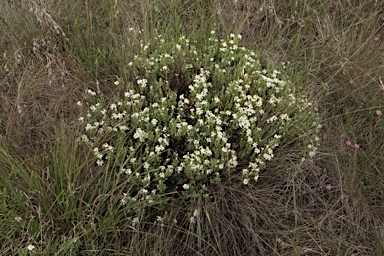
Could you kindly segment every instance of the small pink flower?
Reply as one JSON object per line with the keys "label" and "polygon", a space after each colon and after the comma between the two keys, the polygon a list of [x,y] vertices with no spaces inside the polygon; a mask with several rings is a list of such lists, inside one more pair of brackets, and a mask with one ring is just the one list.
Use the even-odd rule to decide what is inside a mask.
{"label": "small pink flower", "polygon": [[375,112],[377,116],[382,116],[382,114],[381,110],[376,110]]}
{"label": "small pink flower", "polygon": [[374,41],[377,41],[375,42],[379,41],[379,37],[376,37],[375,36]]}
{"label": "small pink flower", "polygon": [[351,78],[349,81],[350,84],[353,84],[354,82]]}
{"label": "small pink flower", "polygon": [[334,187],[330,184],[326,184],[326,189],[329,191]]}
{"label": "small pink flower", "polygon": [[176,224],[178,222],[176,218],[174,220],[173,218],[173,223]]}
{"label": "small pink flower", "polygon": [[162,223],[160,225],[162,228],[166,226],[164,225],[166,224]]}
{"label": "small pink flower", "polygon": [[359,149],[361,147],[357,144],[354,144],[354,148]]}
{"label": "small pink flower", "polygon": [[348,146],[352,146],[352,142],[351,141],[347,141],[344,143]]}

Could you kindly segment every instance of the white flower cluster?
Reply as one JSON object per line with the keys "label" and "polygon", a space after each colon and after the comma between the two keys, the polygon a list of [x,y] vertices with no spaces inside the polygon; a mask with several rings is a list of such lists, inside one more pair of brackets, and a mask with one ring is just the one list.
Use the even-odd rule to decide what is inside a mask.
{"label": "white flower cluster", "polygon": [[[247,185],[258,180],[262,171],[267,171],[268,164],[276,157],[276,150],[282,145],[295,145],[300,148],[294,152],[305,152],[298,158],[315,156],[319,145],[317,134],[319,127],[319,119],[314,104],[302,96],[298,97],[291,91],[290,84],[277,70],[267,71],[261,69],[257,56],[253,51],[237,46],[241,37],[231,34],[226,41],[211,37],[208,46],[201,47],[191,44],[185,37],[169,42],[160,37],[158,41],[161,45],[158,49],[147,51],[152,46],[143,44],[141,54],[134,57],[132,62],[132,83],[127,83],[127,90],[115,98],[115,102],[107,103],[102,96],[90,90],[87,91],[89,101],[87,115],[84,119],[85,134],[79,139],[92,146],[97,165],[102,166],[106,160],[113,163],[107,166],[118,166],[120,174],[124,174],[130,183],[135,185],[135,189],[124,194],[122,204],[141,201],[152,204],[161,193],[178,192],[187,196],[193,196],[197,193],[207,193],[209,187],[231,177],[237,179],[241,179],[241,183]],[[124,81],[119,78],[118,86],[124,85]]]}

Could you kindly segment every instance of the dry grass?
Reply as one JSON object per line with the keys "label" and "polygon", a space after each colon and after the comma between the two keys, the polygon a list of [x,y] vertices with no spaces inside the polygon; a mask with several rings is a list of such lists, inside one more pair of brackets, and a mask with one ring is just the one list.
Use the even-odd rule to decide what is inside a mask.
{"label": "dry grass", "polygon": [[[332,0],[320,5],[317,1],[266,1],[262,0],[216,1],[131,1],[122,2],[88,0],[83,3],[60,1],[5,1],[0,12],[0,131],[0,147],[32,170],[47,170],[47,162],[64,127],[72,125],[79,115],[76,103],[82,96],[84,89],[89,87],[113,93],[105,84],[126,73],[127,63],[137,49],[140,40],[149,41],[158,33],[170,35],[204,33],[214,29],[223,35],[233,31],[243,35],[245,46],[253,49],[263,57],[265,67],[270,63],[291,62],[288,72],[294,73],[293,80],[317,99],[323,120],[321,154],[311,166],[302,167],[289,174],[282,173],[280,177],[269,177],[267,173],[262,174],[259,183],[248,191],[241,191],[225,185],[215,196],[215,206],[202,206],[205,217],[197,231],[180,229],[181,224],[187,222],[188,217],[183,215],[182,207],[170,207],[170,215],[178,217],[180,225],[165,228],[151,227],[135,232],[123,222],[123,213],[115,214],[116,222],[105,223],[116,229],[95,229],[85,221],[72,229],[67,226],[61,230],[72,230],[68,237],[79,235],[88,242],[77,247],[77,255],[123,253],[141,255],[381,255],[384,251],[384,119],[375,115],[377,109],[384,111],[384,3],[380,1],[352,1]],[[10,241],[0,235],[0,254],[9,255],[30,242],[25,234],[20,234],[18,240]],[[1,206],[0,227],[8,227],[8,206]],[[95,200],[95,209],[88,205],[89,215],[98,218],[107,210],[98,208]],[[65,235],[52,222],[41,226],[53,230],[45,235]],[[65,250],[53,242],[52,247],[41,249],[42,253],[53,254]],[[0,185],[1,200],[6,202],[7,188]],[[345,146],[347,140],[362,146],[358,149]],[[1,168],[1,175],[10,171],[9,164]],[[95,195],[84,195],[79,201],[85,201]],[[333,187],[329,192],[324,186],[330,182]],[[12,228],[7,237],[17,237]],[[90,242],[101,234],[105,238]],[[89,191],[91,182],[82,189]]]}

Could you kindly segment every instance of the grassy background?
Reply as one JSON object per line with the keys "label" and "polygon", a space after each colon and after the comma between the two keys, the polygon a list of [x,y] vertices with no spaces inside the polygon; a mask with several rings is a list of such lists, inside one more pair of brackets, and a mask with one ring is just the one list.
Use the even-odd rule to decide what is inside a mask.
{"label": "grassy background", "polygon": [[[42,1],[25,0],[21,1],[3,1],[0,16],[0,168],[0,255],[27,255],[26,245],[33,244],[37,255],[283,255],[382,255],[384,251],[384,119],[374,114],[376,110],[384,111],[384,2],[331,0],[320,3],[314,0],[282,1],[265,0],[213,1],[177,0],[107,1],[90,0],[82,1]],[[182,228],[188,217],[182,209],[194,207],[176,205],[170,208],[169,215],[178,219],[178,225],[168,225],[164,228],[147,224],[133,229],[125,222],[124,211],[117,206],[121,189],[112,173],[99,174],[91,172],[92,155],[81,147],[73,140],[80,134],[75,122],[80,114],[75,102],[82,99],[84,88],[100,89],[107,94],[114,94],[111,85],[117,76],[125,78],[130,59],[136,53],[141,42],[150,42],[158,33],[171,37],[196,33],[206,37],[213,28],[222,36],[232,32],[243,34],[243,45],[252,49],[261,56],[263,66],[290,62],[288,69],[294,83],[301,85],[318,102],[323,121],[321,152],[313,165],[299,168],[294,173],[279,179],[263,179],[248,191],[239,191],[226,185],[216,196],[216,207],[204,208],[206,222],[195,230]],[[346,146],[346,140],[361,145],[359,149]],[[326,182],[333,185],[329,192],[325,186]]]}

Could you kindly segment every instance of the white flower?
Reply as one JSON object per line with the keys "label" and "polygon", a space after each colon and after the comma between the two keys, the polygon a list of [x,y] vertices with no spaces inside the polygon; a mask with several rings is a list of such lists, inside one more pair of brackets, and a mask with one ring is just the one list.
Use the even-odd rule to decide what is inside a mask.
{"label": "white flower", "polygon": [[35,246],[34,246],[30,244],[30,246],[29,244],[27,248],[30,252],[31,251],[35,249]]}
{"label": "white flower", "polygon": [[113,113],[111,117],[113,118],[111,119],[115,119],[118,120],[123,118],[124,117],[124,113],[119,113],[117,114]]}
{"label": "white flower", "polygon": [[282,135],[276,134],[275,133],[274,138],[279,139],[283,136],[280,136]]}
{"label": "white flower", "polygon": [[88,89],[87,92],[89,95],[95,96],[97,94],[95,92],[90,89]]}
{"label": "white flower", "polygon": [[151,122],[153,125],[156,125],[158,121],[157,119],[152,119]]}
{"label": "white flower", "polygon": [[106,143],[105,142],[102,146],[105,150],[112,151],[113,151],[113,147]]}
{"label": "white flower", "polygon": [[244,179],[243,182],[243,184],[247,185],[249,183],[249,179]]}
{"label": "white flower", "polygon": [[272,159],[273,158],[273,154],[269,154],[265,153],[266,154],[263,154],[264,159],[268,161]]}
{"label": "white flower", "polygon": [[125,131],[129,129],[127,126],[123,125],[122,125],[120,126],[119,127],[120,131]]}
{"label": "white flower", "polygon": [[286,120],[289,121],[290,119],[289,115],[285,113],[286,114],[281,114],[280,117],[282,120]]}
{"label": "white flower", "polygon": [[138,217],[134,217],[132,221],[133,226],[134,225],[138,223],[139,222],[139,218]]}
{"label": "white flower", "polygon": [[164,146],[160,145],[156,145],[155,148],[155,152],[158,153],[164,150],[165,149]]}
{"label": "white flower", "polygon": [[90,108],[91,111],[94,112],[95,112],[97,108],[95,107],[97,106],[92,105]]}
{"label": "white flower", "polygon": [[228,166],[231,168],[238,166],[236,165],[238,164],[236,155],[235,155],[233,150],[231,150],[232,154],[233,154],[232,157],[228,162]]}
{"label": "white flower", "polygon": [[123,198],[121,200],[122,205],[125,205],[126,203],[126,201],[127,193],[123,193]]}
{"label": "white flower", "polygon": [[149,183],[151,179],[151,178],[150,174],[147,174],[143,179],[143,183]]}
{"label": "white flower", "polygon": [[138,128],[135,133],[133,137],[135,138],[133,139],[139,139],[140,142],[144,142],[144,140],[148,137],[148,133],[144,131],[140,128]]}
{"label": "white flower", "polygon": [[128,169],[123,168],[122,170],[125,174],[130,175],[132,174],[132,170],[130,168]]}
{"label": "white flower", "polygon": [[189,189],[189,185],[188,184],[184,184],[183,187],[183,189],[188,190]]}
{"label": "white flower", "polygon": [[145,88],[146,87],[148,82],[147,79],[144,78],[140,80],[137,80],[137,84],[141,86],[143,88]]}
{"label": "white flower", "polygon": [[275,121],[276,119],[277,121],[277,117],[275,116],[270,117],[268,120],[267,118],[267,123],[271,123]]}
{"label": "white flower", "polygon": [[115,103],[112,103],[110,106],[111,111],[112,110],[116,110],[117,106]]}

